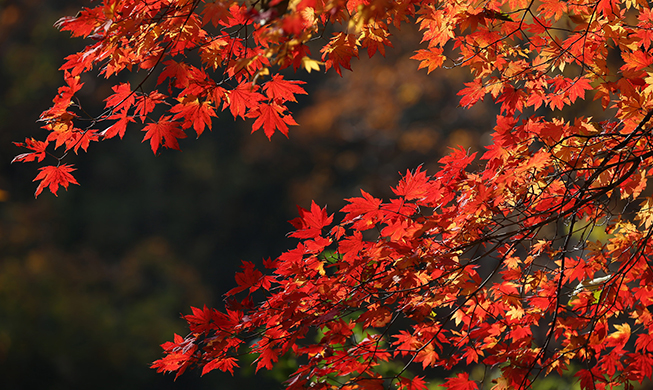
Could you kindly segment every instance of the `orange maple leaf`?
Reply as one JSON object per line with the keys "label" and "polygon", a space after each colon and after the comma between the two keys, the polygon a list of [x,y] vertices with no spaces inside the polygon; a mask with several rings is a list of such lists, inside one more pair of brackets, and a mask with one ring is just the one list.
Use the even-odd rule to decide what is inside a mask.
{"label": "orange maple leaf", "polygon": [[325,63],[326,69],[334,68],[338,74],[342,76],[340,67],[351,70],[350,60],[354,57],[358,57],[358,50],[356,44],[356,39],[354,35],[341,32],[331,39],[331,41],[321,49],[322,59]]}
{"label": "orange maple leaf", "polygon": [[574,81],[570,86],[568,90],[568,95],[571,103],[573,103],[579,98],[584,100],[586,90],[591,90],[593,89],[589,82],[588,78],[580,77]]}
{"label": "orange maple leaf", "polygon": [[440,48],[431,48],[427,50],[418,50],[414,56],[410,57],[412,59],[419,60],[420,62],[418,69],[427,68],[427,74],[429,74],[434,70],[442,66],[446,57],[442,54],[444,49]]}
{"label": "orange maple leaf", "polygon": [[612,333],[607,337],[606,346],[609,347],[613,347],[616,349],[622,349],[626,344],[629,340],[631,335],[631,329],[629,323],[625,323],[621,325],[615,324],[616,331]]}
{"label": "orange maple leaf", "polygon": [[480,78],[478,78],[473,81],[465,84],[467,87],[458,92],[457,94],[463,96],[460,102],[460,106],[467,107],[467,108],[472,106],[480,100],[484,100],[483,99],[486,93],[485,88]]}

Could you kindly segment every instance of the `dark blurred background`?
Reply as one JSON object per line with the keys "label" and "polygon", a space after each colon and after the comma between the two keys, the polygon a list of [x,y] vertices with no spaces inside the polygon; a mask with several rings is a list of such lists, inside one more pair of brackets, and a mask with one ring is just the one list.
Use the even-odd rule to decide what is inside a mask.
{"label": "dark blurred background", "polygon": [[[308,207],[312,199],[334,213],[345,204],[343,199],[359,195],[362,188],[378,197],[388,197],[403,172],[423,164],[431,173],[450,144],[475,150],[488,141],[494,115],[489,105],[479,105],[470,111],[457,108],[456,90],[470,76],[457,70],[427,76],[410,57],[420,42],[419,32],[407,25],[397,35],[385,56],[368,60],[366,52],[343,77],[314,73],[294,76],[307,81],[309,95],[291,107],[300,126],[291,128],[289,140],[277,133],[270,142],[262,133],[250,134],[251,122],[235,122],[228,112],[222,112],[210,132],[195,140],[192,134],[181,143],[182,152],[167,150],[154,157],[137,124],[129,129],[124,141],[114,139],[90,145],[89,152],[66,158],[77,167],[76,177],[81,185],[59,190],[59,198],[46,192],[34,200],[36,164],[9,164],[12,158],[23,151],[11,143],[28,137],[45,138],[46,133],[35,120],[49,105],[63,79],[58,69],[65,56],[81,49],[85,43],[51,27],[57,19],[98,3],[78,0],[0,0],[0,227],[0,387],[4,389],[216,389],[281,388],[284,370],[252,376],[252,369],[239,370],[234,377],[216,372],[200,378],[198,372],[189,372],[175,381],[148,368],[150,363],[161,356],[159,345],[171,339],[174,333],[188,333],[180,314],[190,312],[189,306],[221,305],[221,295],[234,286],[233,276],[242,260],[258,262],[265,257],[275,257],[297,244],[286,236],[292,226],[286,222],[296,216],[296,205]],[[97,114],[110,92],[110,82],[91,75],[82,80],[87,84],[79,95],[86,109]]]}

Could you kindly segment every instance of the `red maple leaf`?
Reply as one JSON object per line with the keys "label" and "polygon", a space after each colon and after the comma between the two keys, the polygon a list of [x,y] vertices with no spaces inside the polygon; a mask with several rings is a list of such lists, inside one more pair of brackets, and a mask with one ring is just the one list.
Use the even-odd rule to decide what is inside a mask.
{"label": "red maple leaf", "polygon": [[72,103],[71,100],[75,93],[79,91],[82,87],[84,83],[80,83],[80,76],[73,76],[68,72],[64,72],[64,79],[67,85],[59,88],[57,95],[53,100],[54,105],[49,109],[43,112],[40,117],[41,120],[49,120],[56,119],[64,115],[71,115],[68,111],[68,109]]}
{"label": "red maple leaf", "polygon": [[85,130],[83,131],[79,131],[73,132],[71,137],[66,141],[66,147],[68,150],[72,148],[77,155],[78,150],[80,147],[86,152],[89,146],[91,141],[99,141],[99,135],[96,130]]}
{"label": "red maple leaf", "polygon": [[[653,42],[653,30],[649,28],[640,28],[636,30],[635,35],[640,39],[640,43],[647,51],[651,46],[651,42]],[[653,10],[647,9],[642,9],[641,13],[638,18],[640,21],[640,25],[650,25],[653,21]]]}
{"label": "red maple leaf", "polygon": [[265,368],[269,370],[273,368],[273,363],[278,361],[279,357],[279,351],[271,347],[267,344],[263,349],[260,355],[255,361],[257,363],[255,371],[256,372],[262,368]]}
{"label": "red maple leaf", "polygon": [[253,263],[249,262],[243,261],[241,267],[243,270],[243,272],[236,273],[235,278],[238,286],[228,291],[224,296],[230,296],[247,289],[249,289],[250,294],[255,291],[260,287],[263,276],[262,272],[256,269]]}
{"label": "red maple leaf", "polygon": [[408,170],[406,174],[399,183],[396,188],[393,188],[393,192],[398,196],[402,196],[407,200],[411,200],[423,198],[426,196],[430,188],[429,183],[429,179],[425,171],[423,171],[421,165],[413,173]]}
{"label": "red maple leaf", "polygon": [[473,81],[465,84],[467,87],[459,91],[457,94],[463,96],[460,101],[460,105],[464,107],[471,107],[480,100],[484,100],[483,99],[486,93],[486,91],[480,78],[478,78]]}
{"label": "red maple leaf", "polygon": [[241,83],[234,89],[226,93],[226,97],[223,109],[228,106],[234,118],[239,116],[244,119],[246,110],[257,106],[259,101],[263,100],[264,96],[256,91],[258,86],[247,83]]}
{"label": "red maple leaf", "polygon": [[206,25],[210,21],[214,27],[218,27],[218,25],[228,25],[229,15],[229,9],[225,5],[225,3],[218,1],[208,2],[206,3],[203,11],[204,15],[202,23]]}
{"label": "red maple leaf", "polygon": [[171,352],[163,358],[156,361],[151,365],[151,368],[156,368],[158,372],[171,372],[175,371],[180,370],[181,367],[187,363],[190,357],[188,353],[178,352]]}
{"label": "red maple leaf", "polygon": [[298,206],[297,206],[300,216],[290,221],[289,222],[298,230],[290,234],[290,236],[300,238],[314,238],[320,235],[323,228],[333,222],[333,215],[329,216],[326,211],[326,208],[321,208],[312,200],[310,211]]}
{"label": "red maple leaf", "polygon": [[166,96],[159,92],[155,91],[147,95],[138,96],[136,100],[135,107],[135,115],[140,117],[141,120],[144,124],[147,114],[153,111],[156,105],[163,102]]}
{"label": "red maple leaf", "polygon": [[568,90],[568,95],[571,103],[573,103],[579,98],[584,99],[586,91],[593,89],[589,82],[588,78],[580,77],[573,81]]}
{"label": "red maple leaf", "polygon": [[79,185],[79,184],[70,172],[75,170],[72,165],[66,164],[62,164],[57,166],[47,166],[39,168],[39,173],[33,181],[41,180],[35,192],[35,197],[37,197],[43,190],[46,186],[57,197],[57,192],[60,185],[67,189],[70,183]]}
{"label": "red maple leaf", "polygon": [[26,138],[24,143],[14,142],[15,146],[24,147],[34,151],[33,152],[25,153],[15,156],[12,162],[29,162],[34,161],[41,162],[45,157],[46,153],[46,149],[48,145],[48,141],[38,141],[32,138]]}
{"label": "red maple leaf", "polygon": [[296,101],[294,94],[307,94],[306,91],[298,85],[306,83],[302,81],[294,81],[284,80],[283,75],[273,75],[271,80],[267,82],[263,85],[263,89],[269,99],[279,100],[280,102],[287,101],[297,102]]}
{"label": "red maple leaf", "polygon": [[180,103],[174,106],[169,111],[177,114],[172,119],[174,120],[183,119],[182,126],[183,128],[187,128],[192,125],[198,137],[201,135],[206,127],[211,128],[211,118],[217,116],[209,101],[200,102],[196,97],[192,99],[182,99]]}
{"label": "red maple leaf", "polygon": [[553,95],[549,95],[548,102],[547,102],[549,106],[553,109],[563,110],[561,109],[563,109],[565,105],[569,104],[569,100],[565,94],[561,93]]}
{"label": "red maple leaf", "polygon": [[541,4],[538,8],[538,12],[542,12],[543,16],[548,19],[553,17],[553,20],[558,20],[567,10],[567,4],[565,1],[555,0],[543,0]]}
{"label": "red maple leaf", "polygon": [[238,368],[237,360],[233,357],[228,357],[224,358],[217,358],[205,364],[202,370],[201,376],[215,369],[218,369],[224,372],[229,371],[232,376],[234,373],[234,368]]}
{"label": "red maple leaf", "polygon": [[179,123],[171,121],[169,116],[164,116],[157,122],[146,125],[143,129],[146,133],[142,142],[143,142],[149,139],[152,151],[156,154],[161,144],[167,148],[179,150],[178,139],[186,138],[186,134],[179,127]]}
{"label": "red maple leaf", "polygon": [[79,12],[77,16],[71,17],[64,17],[55,22],[54,27],[59,29],[62,31],[70,31],[73,37],[86,37],[97,30],[98,26],[107,18],[100,8],[95,8],[91,9],[85,8]]}
{"label": "red maple leaf", "polygon": [[417,376],[411,379],[405,378],[401,378],[399,384],[399,389],[404,390],[423,390],[427,389],[427,387],[423,377]]}
{"label": "red maple leaf", "polygon": [[156,368],[158,373],[165,372],[172,372],[177,371],[175,379],[181,375],[190,366],[193,356],[197,349],[197,344],[194,343],[194,338],[190,337],[186,339],[183,338],[177,334],[174,335],[174,342],[166,342],[160,346],[168,353],[164,358],[155,361],[149,368]]}
{"label": "red maple leaf", "polygon": [[43,127],[51,131],[46,138],[46,142],[54,141],[56,149],[65,144],[67,144],[71,137],[73,137],[75,133],[82,130],[74,128],[73,123],[73,116],[67,113],[58,118],[60,119]]}
{"label": "red maple leaf", "polygon": [[181,62],[177,62],[173,60],[169,60],[162,63],[166,66],[159,76],[157,80],[157,85],[162,83],[167,77],[174,81],[174,86],[178,88],[184,88],[188,86],[188,67],[185,63]]}
{"label": "red maple leaf", "polygon": [[194,332],[203,332],[211,329],[214,324],[212,322],[213,317],[212,313],[214,310],[208,308],[205,304],[202,310],[195,307],[191,307],[193,314],[187,315],[182,317],[189,323],[192,328]]}
{"label": "red maple leaf", "polygon": [[445,383],[439,386],[452,390],[478,390],[478,385],[476,382],[469,379],[469,373],[460,373],[453,377],[448,379]]}
{"label": "red maple leaf", "polygon": [[646,333],[642,333],[640,334],[639,334],[635,343],[636,350],[642,351],[651,352],[653,351],[653,335]]}
{"label": "red maple leaf", "polygon": [[283,18],[282,23],[282,28],[285,34],[290,35],[296,35],[300,34],[305,27],[304,19],[298,14],[290,14],[292,15],[287,15]]}
{"label": "red maple leaf", "polygon": [[625,63],[621,68],[623,70],[641,70],[646,68],[650,66],[653,62],[653,57],[647,53],[639,50],[631,53],[626,52],[622,53]]}
{"label": "red maple leaf", "polygon": [[121,83],[111,88],[115,93],[106,99],[106,108],[110,108],[116,110],[125,110],[130,108],[135,102],[136,97],[135,96],[131,89],[130,83]]}
{"label": "red maple leaf", "polygon": [[247,114],[247,117],[253,118],[257,118],[252,127],[252,133],[263,127],[266,136],[270,139],[276,130],[280,131],[283,135],[288,136],[288,125],[298,125],[292,117],[292,116],[283,114],[286,109],[285,107],[274,102],[270,104],[262,103]]}
{"label": "red maple leaf", "polygon": [[117,135],[122,139],[124,135],[126,130],[127,124],[131,122],[135,122],[133,118],[127,115],[127,111],[123,110],[122,112],[116,115],[112,116],[112,119],[118,119],[115,123],[110,126],[103,131],[98,134],[106,139],[114,137]]}
{"label": "red maple leaf", "polygon": [[382,201],[376,198],[361,189],[362,197],[350,198],[345,200],[350,203],[341,209],[341,212],[347,213],[343,221],[356,221],[357,225],[353,226],[357,229],[363,229],[372,227],[380,217],[383,214],[380,209]]}
{"label": "red maple leaf", "polygon": [[585,390],[594,389],[598,388],[595,382],[595,377],[591,371],[586,369],[581,369],[573,376],[581,378],[579,379],[581,389]]}
{"label": "red maple leaf", "polygon": [[629,340],[631,335],[631,328],[627,322],[621,325],[617,324],[613,325],[616,329],[616,331],[609,335],[606,340],[605,345],[608,347],[613,347],[616,349],[622,349],[626,344]]}

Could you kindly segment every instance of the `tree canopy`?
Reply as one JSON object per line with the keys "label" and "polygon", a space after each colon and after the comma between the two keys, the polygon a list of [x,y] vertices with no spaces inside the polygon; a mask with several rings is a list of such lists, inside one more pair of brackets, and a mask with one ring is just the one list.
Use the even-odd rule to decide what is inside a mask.
{"label": "tree canopy", "polygon": [[[583,390],[651,380],[653,369],[651,238],[653,234],[653,199],[647,185],[653,164],[651,137],[653,62],[651,46],[653,23],[649,2],[634,0],[546,1],[304,0],[283,1],[107,0],[56,23],[59,28],[91,41],[82,51],[67,57],[63,67],[65,84],[41,117],[48,134],[45,140],[27,139],[19,145],[29,149],[13,161],[56,161],[39,168],[37,194],[76,184],[73,165],[65,161],[69,152],[87,151],[91,143],[126,134],[127,127],[139,127],[153,152],[177,148],[190,129],[199,137],[221,110],[251,122],[252,132],[262,130],[269,139],[277,132],[289,136],[295,121],[287,105],[305,92],[303,81],[293,80],[285,68],[301,72],[351,69],[351,62],[365,49],[369,58],[390,48],[394,29],[407,22],[419,25],[423,46],[415,51],[416,65],[430,73],[455,68],[470,69],[470,81],[459,87],[460,106],[471,107],[484,99],[492,99],[500,109],[487,151],[478,155],[457,147],[440,160],[441,168],[430,175],[422,168],[406,172],[387,202],[361,190],[361,197],[349,198],[338,219],[314,203],[292,221],[297,247],[265,263],[265,273],[246,261],[235,278],[239,286],[226,293],[225,309],[195,308],[186,316],[191,332],[162,345],[165,353],[152,367],[179,375],[190,367],[233,372],[243,354],[256,354],[256,369],[270,369],[286,353],[298,357],[298,367],[285,384],[289,388],[426,388],[425,377],[414,372],[440,366],[447,371],[446,389],[474,389],[491,380],[495,389],[531,387],[538,377],[574,370]],[[86,112],[77,97],[86,74],[98,68],[102,76],[116,79],[104,111],[97,115]],[[607,119],[598,121],[580,112],[584,106],[599,105]],[[473,378],[462,368],[479,365],[488,368],[482,378]],[[139,72],[139,83],[120,81],[121,74]]]}

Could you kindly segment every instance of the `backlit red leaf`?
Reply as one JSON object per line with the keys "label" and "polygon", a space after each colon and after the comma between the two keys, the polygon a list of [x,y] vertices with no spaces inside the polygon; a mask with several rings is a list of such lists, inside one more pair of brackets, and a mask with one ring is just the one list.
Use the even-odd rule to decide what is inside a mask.
{"label": "backlit red leaf", "polygon": [[469,379],[469,373],[460,373],[453,377],[448,379],[445,383],[439,386],[452,390],[478,390],[478,385],[476,382]]}
{"label": "backlit red leaf", "polygon": [[226,99],[223,108],[228,106],[233,116],[238,117],[239,116],[244,119],[247,110],[258,106],[258,102],[264,99],[263,95],[257,92],[258,86],[253,86],[249,83],[242,83],[236,88],[230,91],[226,95]]}
{"label": "backlit red leaf", "polygon": [[41,162],[45,158],[48,142],[38,141],[32,138],[26,138],[24,143],[14,142],[15,146],[24,147],[33,151],[34,152],[24,153],[16,156],[11,162],[29,162],[34,161]]}
{"label": "backlit red leaf", "polygon": [[266,136],[270,139],[276,130],[288,137],[288,125],[298,125],[290,115],[284,115],[286,108],[276,103],[267,104],[262,102],[259,106],[247,114],[247,117],[252,117],[256,119],[252,127],[252,133],[258,130],[262,127]]}
{"label": "backlit red leaf", "polygon": [[178,139],[186,138],[186,134],[179,127],[179,123],[171,121],[169,117],[161,117],[158,122],[147,124],[142,131],[146,132],[143,141],[150,140],[150,144],[152,151],[156,154],[160,146],[163,146],[167,148],[179,150]]}
{"label": "backlit red leaf", "polygon": [[41,180],[35,192],[35,198],[47,187],[56,197],[59,186],[63,186],[67,190],[69,184],[79,184],[72,175],[71,172],[75,170],[72,165],[66,164],[62,164],[57,166],[47,166],[39,168],[39,173],[34,180],[35,181]]}
{"label": "backlit red leaf", "polygon": [[263,85],[263,90],[269,99],[276,99],[281,102],[286,101],[291,101],[296,102],[295,94],[306,94],[306,91],[299,85],[306,83],[302,81],[294,81],[284,80],[283,75],[273,75],[272,79]]}

